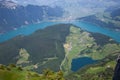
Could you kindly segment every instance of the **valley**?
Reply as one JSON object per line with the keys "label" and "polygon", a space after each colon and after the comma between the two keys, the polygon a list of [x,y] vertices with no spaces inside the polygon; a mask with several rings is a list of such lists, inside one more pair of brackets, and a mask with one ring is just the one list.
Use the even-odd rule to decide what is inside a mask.
{"label": "valley", "polygon": [[[71,24],[58,24],[56,25],[50,26],[43,29],[38,30],[35,32],[29,35],[23,36],[18,36],[5,42],[1,43],[0,44],[0,63],[7,65],[11,63],[13,63],[18,66],[23,66],[21,67],[25,70],[30,70],[40,73],[44,70],[50,69],[56,72],[60,70],[62,71],[65,77],[63,77],[72,80],[85,80],[84,76],[89,75],[87,78],[86,76],[86,80],[90,76],[93,76],[93,78],[97,78],[98,80],[102,80],[98,77],[99,78],[95,77],[99,74],[102,76],[102,72],[103,74],[109,67],[112,72],[115,65],[115,62],[113,61],[120,51],[120,44],[114,40],[107,36],[99,33],[89,32]],[[83,66],[81,62],[73,63],[73,60],[85,58],[91,58],[93,61],[92,62],[86,61],[84,65]],[[28,75],[28,72],[24,71],[26,72],[21,72],[17,75],[22,77],[20,78],[26,78],[24,77]],[[71,65],[73,64],[75,65],[79,64],[79,68],[74,73],[73,69],[75,66]],[[38,76],[32,77],[30,78],[32,79],[34,78],[37,80],[40,78],[39,73]],[[4,72],[0,70],[1,75],[5,75],[7,74],[4,74],[9,72],[2,73]],[[106,77],[110,78],[112,77],[108,75],[109,73],[110,72],[106,73]],[[105,68],[100,65],[108,66],[108,68]],[[13,72],[12,71],[12,75],[15,76]],[[29,72],[29,73],[34,74],[34,72],[33,73]],[[0,78],[5,78],[1,76]],[[97,75],[94,75],[95,72]],[[113,73],[109,74],[112,75]],[[89,73],[92,72],[94,73]]]}
{"label": "valley", "polygon": [[112,80],[114,73],[115,65],[117,64],[116,60],[120,52],[120,9],[119,0],[48,0],[0,0],[0,80]]}
{"label": "valley", "polygon": [[[66,43],[64,44],[65,52],[66,52],[65,57],[61,65],[62,70],[67,74],[68,74],[72,72],[71,69],[72,68],[71,65],[73,59],[81,58],[84,57],[88,57],[94,60],[101,60],[105,58],[106,57],[111,54],[115,54],[120,52],[120,44],[116,43],[115,41],[104,35],[103,35],[96,33],[87,32],[83,30],[79,29],[81,28],[72,27],[71,25],[70,32],[69,36],[66,37]],[[90,64],[89,61],[88,64]]]}
{"label": "valley", "polygon": [[[21,66],[25,69],[27,69],[39,72],[40,73],[45,69],[49,68],[55,71],[61,70],[63,71],[65,75],[67,75],[73,72],[71,69],[72,69],[72,63],[73,59],[76,59],[86,57],[90,58],[94,60],[101,60],[108,56],[112,54],[116,54],[116,53],[120,52],[120,44],[114,40],[109,37],[99,33],[89,32],[78,27],[74,25],[70,24],[58,24],[56,25],[50,26],[43,29],[38,30],[35,32],[29,35],[23,36],[21,35],[2,43],[0,43],[0,58],[0,63],[7,65],[10,63],[13,63],[19,66]],[[86,63],[87,66],[90,63]]]}

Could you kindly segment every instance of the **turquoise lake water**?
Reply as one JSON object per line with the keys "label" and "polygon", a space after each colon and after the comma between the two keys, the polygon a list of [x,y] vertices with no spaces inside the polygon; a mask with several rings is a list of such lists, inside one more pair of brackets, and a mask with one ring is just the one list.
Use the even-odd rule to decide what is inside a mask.
{"label": "turquoise lake water", "polygon": [[11,31],[3,34],[0,34],[0,42],[3,42],[8,40],[19,35],[27,35],[31,34],[36,31],[36,30],[45,28],[45,27],[57,24],[64,23],[71,23],[83,29],[91,32],[95,32],[103,34],[108,36],[112,38],[118,42],[120,42],[120,32],[116,31],[110,30],[106,28],[99,27],[99,26],[84,22],[73,21],[71,22],[44,22],[37,24],[28,25],[24,26],[21,26],[21,28],[19,28],[16,30]]}

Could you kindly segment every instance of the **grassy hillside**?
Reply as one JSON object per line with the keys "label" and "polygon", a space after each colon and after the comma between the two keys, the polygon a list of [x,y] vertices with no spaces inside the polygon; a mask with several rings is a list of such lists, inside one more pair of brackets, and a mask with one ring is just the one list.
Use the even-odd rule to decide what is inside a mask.
{"label": "grassy hillside", "polygon": [[110,55],[119,53],[120,51],[120,44],[111,39],[111,38],[104,35],[102,35],[98,33],[93,33],[81,30],[80,28],[75,27],[71,26],[70,29],[70,34],[66,37],[66,41],[64,45],[66,55],[65,53],[65,57],[61,64],[61,70],[62,70],[66,73],[64,74],[68,74],[72,72],[71,69],[71,64],[73,59],[81,58],[84,57],[88,57],[93,59],[94,60],[101,60]]}
{"label": "grassy hillside", "polygon": [[27,70],[25,70],[20,67],[15,66],[14,64],[10,64],[9,66],[1,65],[0,66],[0,80],[65,80],[63,77],[63,72],[62,71],[54,72],[48,69],[44,70],[42,74],[38,74],[38,73]]}
{"label": "grassy hillside", "polygon": [[83,68],[82,68],[78,71],[70,74],[66,76],[62,76],[65,74],[62,71],[54,72],[49,69],[47,69],[43,70],[42,74],[39,74],[35,72],[28,70],[22,68],[14,65],[15,64],[11,64],[7,66],[0,64],[0,80],[112,80],[113,74],[114,74],[114,70],[116,63],[115,61],[116,55],[119,55],[117,54],[115,55],[111,55],[105,58],[98,63],[93,64],[86,66]]}
{"label": "grassy hillside", "polygon": [[94,42],[93,38],[88,36],[91,35],[87,32],[83,31],[79,28],[77,28],[73,26],[70,27],[70,32],[69,36],[66,37],[66,42],[64,45],[65,50],[66,54],[66,55],[61,65],[62,70],[66,72],[66,74],[70,72],[71,68],[72,59],[76,58],[77,57],[81,55],[79,55],[81,51],[87,48],[87,46],[91,46]]}

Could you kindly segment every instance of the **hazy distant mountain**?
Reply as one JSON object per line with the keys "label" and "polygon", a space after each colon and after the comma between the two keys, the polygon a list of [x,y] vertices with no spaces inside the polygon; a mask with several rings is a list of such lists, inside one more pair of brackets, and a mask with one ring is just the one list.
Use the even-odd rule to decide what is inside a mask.
{"label": "hazy distant mountain", "polygon": [[113,8],[108,10],[108,9],[104,12],[102,13],[100,13],[93,15],[88,16],[84,17],[78,19],[81,21],[85,21],[98,25],[102,27],[104,27],[118,31],[120,31],[120,8],[115,7]]}
{"label": "hazy distant mountain", "polygon": [[21,26],[22,25],[34,23],[37,23],[41,21],[42,20],[46,20],[53,19],[59,17],[61,17],[63,14],[63,9],[59,7],[55,6],[56,7],[42,6],[31,5],[23,6],[19,5],[11,1],[2,0],[1,2],[0,0],[0,33],[3,32],[5,32],[9,30],[14,29]]}
{"label": "hazy distant mountain", "polygon": [[59,6],[65,9],[66,12],[65,12],[64,16],[67,17],[72,16],[73,19],[77,17],[81,17],[86,16],[100,12],[102,12],[106,9],[110,7],[119,6],[120,8],[119,2],[120,4],[120,1],[118,0],[48,0],[50,1],[46,0],[12,0],[15,2],[19,4],[26,5],[30,4],[39,5],[55,6]]}

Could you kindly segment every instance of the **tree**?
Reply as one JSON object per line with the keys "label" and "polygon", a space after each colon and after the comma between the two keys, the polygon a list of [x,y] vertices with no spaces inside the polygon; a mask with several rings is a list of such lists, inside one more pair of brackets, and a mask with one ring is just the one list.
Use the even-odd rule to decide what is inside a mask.
{"label": "tree", "polygon": [[16,68],[20,71],[24,70],[20,67]]}
{"label": "tree", "polygon": [[0,69],[4,70],[5,68],[5,66],[1,64],[0,65]]}
{"label": "tree", "polygon": [[9,67],[14,68],[12,67],[16,67],[16,65],[14,64],[9,64]]}

